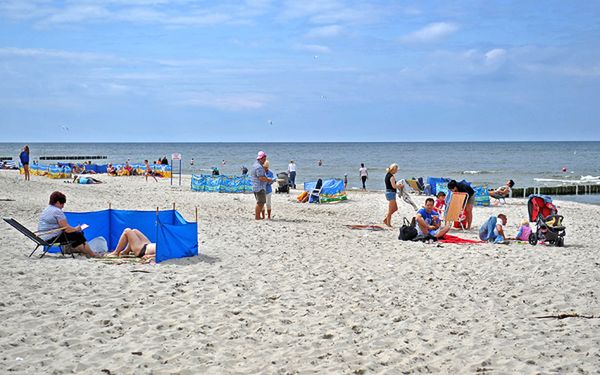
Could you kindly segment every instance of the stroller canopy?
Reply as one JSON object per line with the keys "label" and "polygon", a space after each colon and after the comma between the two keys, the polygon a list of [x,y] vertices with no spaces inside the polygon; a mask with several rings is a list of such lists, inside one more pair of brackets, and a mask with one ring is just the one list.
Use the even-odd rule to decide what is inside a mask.
{"label": "stroller canopy", "polygon": [[556,206],[552,203],[552,199],[550,196],[544,195],[533,194],[528,197],[528,206],[529,222],[535,222],[540,215],[543,219],[548,217],[548,216],[557,214],[557,210]]}

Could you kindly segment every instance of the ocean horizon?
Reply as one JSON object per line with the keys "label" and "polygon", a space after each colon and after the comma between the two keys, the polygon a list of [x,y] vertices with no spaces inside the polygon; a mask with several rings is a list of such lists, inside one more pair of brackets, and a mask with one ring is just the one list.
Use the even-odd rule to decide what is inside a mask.
{"label": "ocean horizon", "polygon": [[[392,163],[400,164],[397,179],[428,176],[453,178],[459,180],[465,179],[477,185],[500,186],[508,179],[514,179],[516,187],[549,186],[577,183],[600,183],[600,141],[554,141],[480,142],[467,141],[463,142],[270,142],[266,143],[246,142],[74,142],[29,142],[32,162],[43,156],[106,156],[106,159],[97,160],[97,164],[130,162],[137,163],[147,159],[153,161],[165,156],[170,160],[173,153],[182,154],[181,169],[184,174],[208,173],[214,168],[218,168],[221,174],[239,175],[243,165],[250,168],[259,150],[266,151],[274,172],[285,171],[290,160],[296,161],[298,173],[297,183],[323,178],[342,178],[347,175],[350,189],[361,187],[358,171],[362,162],[369,169],[368,189],[377,190],[384,189],[383,178],[387,167]],[[24,143],[0,143],[0,157],[12,157],[15,161]],[[173,167],[178,172],[179,162]],[[50,160],[41,164],[52,164]],[[193,157],[194,165],[189,164]]]}

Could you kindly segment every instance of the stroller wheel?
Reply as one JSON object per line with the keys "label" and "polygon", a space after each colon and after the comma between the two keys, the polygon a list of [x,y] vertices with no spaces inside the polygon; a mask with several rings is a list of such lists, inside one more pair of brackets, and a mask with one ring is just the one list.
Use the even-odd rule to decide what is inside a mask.
{"label": "stroller wheel", "polygon": [[537,245],[537,241],[538,239],[536,234],[535,233],[531,233],[528,239],[530,245],[534,245],[533,246]]}
{"label": "stroller wheel", "polygon": [[555,243],[557,247],[563,247],[564,245],[564,239],[563,237],[559,237],[556,241]]}

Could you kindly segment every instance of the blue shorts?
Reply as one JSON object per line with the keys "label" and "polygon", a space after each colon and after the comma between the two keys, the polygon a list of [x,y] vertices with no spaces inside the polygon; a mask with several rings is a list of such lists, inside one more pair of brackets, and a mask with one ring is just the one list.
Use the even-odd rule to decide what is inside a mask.
{"label": "blue shorts", "polygon": [[396,192],[394,191],[386,190],[385,195],[386,199],[389,201],[394,201],[396,198]]}

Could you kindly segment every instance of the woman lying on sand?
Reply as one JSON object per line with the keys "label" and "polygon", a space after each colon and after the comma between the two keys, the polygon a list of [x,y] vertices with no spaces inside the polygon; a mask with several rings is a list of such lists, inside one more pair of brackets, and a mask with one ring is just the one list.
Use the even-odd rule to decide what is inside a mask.
{"label": "woman lying on sand", "polygon": [[123,231],[116,248],[113,252],[109,253],[108,256],[114,256],[127,255],[131,252],[133,252],[135,256],[141,258],[145,256],[154,256],[156,253],[156,244],[151,242],[140,230],[127,228]]}

